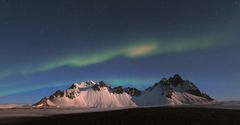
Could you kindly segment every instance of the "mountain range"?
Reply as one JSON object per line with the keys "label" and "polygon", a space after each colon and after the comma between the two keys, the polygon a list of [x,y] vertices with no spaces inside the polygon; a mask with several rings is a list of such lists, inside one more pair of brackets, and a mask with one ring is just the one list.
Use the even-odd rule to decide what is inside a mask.
{"label": "mountain range", "polygon": [[142,91],[135,88],[128,87],[124,88],[121,86],[115,87],[113,88],[103,81],[97,83],[92,81],[88,81],[79,83],[75,83],[71,85],[68,89],[62,90],[58,90],[49,97],[45,97],[32,106],[39,108],[46,107],[78,107],[85,108],[83,107],[94,108],[103,108],[126,107],[148,106],[169,105],[188,105],[192,104],[197,105],[213,104],[217,101],[205,93],[201,92],[194,83],[188,80],[184,80],[180,75],[177,74],[172,77],[168,78],[163,78],[158,82],[153,85]]}

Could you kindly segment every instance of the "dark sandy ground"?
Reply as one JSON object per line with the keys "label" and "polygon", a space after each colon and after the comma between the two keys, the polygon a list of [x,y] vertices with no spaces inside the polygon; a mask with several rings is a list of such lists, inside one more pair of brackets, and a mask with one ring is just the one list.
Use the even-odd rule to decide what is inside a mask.
{"label": "dark sandy ground", "polygon": [[152,108],[143,108],[127,109],[112,111],[96,112],[86,113],[82,113],[66,114],[50,116],[26,117],[14,117],[0,118],[0,125],[86,125],[84,124],[91,125],[141,125],[139,124],[148,125],[240,125],[240,110],[222,109],[201,108],[187,107],[156,107]]}

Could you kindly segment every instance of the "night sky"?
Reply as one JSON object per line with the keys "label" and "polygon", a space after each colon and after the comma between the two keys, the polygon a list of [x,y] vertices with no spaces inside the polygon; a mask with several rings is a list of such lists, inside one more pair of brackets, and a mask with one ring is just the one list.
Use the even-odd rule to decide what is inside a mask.
{"label": "night sky", "polygon": [[184,79],[188,79],[192,81],[204,92],[219,100],[236,100],[240,99],[240,9],[240,0],[37,0],[0,0],[0,103],[23,102],[34,102],[45,96],[48,96],[58,89],[63,89],[71,85],[72,83],[90,80],[98,81],[103,80],[113,87],[118,85],[136,87],[142,90],[158,81],[163,77],[169,77],[177,73],[181,75]]}

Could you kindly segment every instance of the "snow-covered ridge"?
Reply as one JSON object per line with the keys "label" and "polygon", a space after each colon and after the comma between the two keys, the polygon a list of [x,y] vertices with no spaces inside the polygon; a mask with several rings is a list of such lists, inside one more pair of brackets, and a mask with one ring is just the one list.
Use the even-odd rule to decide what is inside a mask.
{"label": "snow-covered ridge", "polygon": [[72,84],[69,88],[62,91],[60,90],[57,91],[49,97],[44,98],[37,103],[32,106],[37,107],[91,107],[102,108],[125,107],[145,106],[162,105],[171,105],[194,104],[211,104],[216,101],[206,94],[201,92],[193,83],[187,80],[183,80],[180,76],[176,74],[168,79],[164,78],[160,81],[152,86],[148,88],[144,91],[141,91],[135,88],[124,88],[120,86],[113,88],[107,85],[105,82],[101,81],[97,83],[92,81],[77,83]]}

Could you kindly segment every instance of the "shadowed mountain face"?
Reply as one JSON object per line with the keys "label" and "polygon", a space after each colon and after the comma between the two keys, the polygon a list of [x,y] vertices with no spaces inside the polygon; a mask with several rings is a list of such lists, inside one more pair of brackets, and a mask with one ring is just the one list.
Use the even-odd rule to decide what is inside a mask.
{"label": "shadowed mountain face", "polygon": [[52,106],[59,107],[95,107],[100,108],[123,107],[143,106],[162,105],[171,105],[194,104],[212,104],[215,100],[206,94],[201,92],[193,83],[187,80],[183,80],[180,75],[177,74],[172,77],[168,78],[169,79],[164,78],[160,81],[152,86],[143,91],[141,91],[135,88],[129,88],[131,87],[124,88],[120,86],[113,88],[109,86],[105,82],[101,81],[97,83],[90,81],[79,83],[75,83],[71,85],[68,89],[62,91],[60,90],[56,91],[54,94],[47,98],[47,97],[44,98],[39,102],[33,105],[36,107]]}

